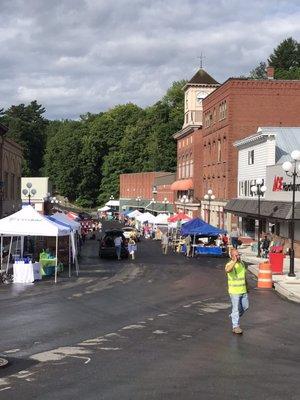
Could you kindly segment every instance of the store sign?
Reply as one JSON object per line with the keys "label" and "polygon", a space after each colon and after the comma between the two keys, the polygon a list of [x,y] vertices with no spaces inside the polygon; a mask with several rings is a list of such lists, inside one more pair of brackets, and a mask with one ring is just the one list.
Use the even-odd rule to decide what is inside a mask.
{"label": "store sign", "polygon": [[[273,182],[273,191],[277,191],[275,192],[282,191],[292,191],[293,189],[293,184],[289,182],[290,183],[284,182],[284,181],[282,176],[275,176]],[[296,184],[295,186],[295,190],[298,191],[300,191],[300,184]]]}

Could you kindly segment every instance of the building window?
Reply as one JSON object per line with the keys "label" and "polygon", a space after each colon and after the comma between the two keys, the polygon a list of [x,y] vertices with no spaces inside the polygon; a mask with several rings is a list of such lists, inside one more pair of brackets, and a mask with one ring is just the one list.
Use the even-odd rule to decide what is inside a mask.
{"label": "building window", "polygon": [[239,183],[239,196],[244,196],[244,183],[245,182],[241,181]]}
{"label": "building window", "polygon": [[15,175],[13,174],[11,174],[11,185],[10,190],[11,188],[10,198],[13,200],[15,197]]}
{"label": "building window", "polygon": [[217,161],[218,163],[221,162],[221,141],[222,140],[218,139],[217,144]]}
{"label": "building window", "polygon": [[254,163],[254,150],[250,150],[249,152],[248,150],[248,165],[253,165]]}
{"label": "building window", "polygon": [[219,104],[219,119],[220,121],[226,118],[227,114],[227,105],[226,101],[224,101]]}
{"label": "building window", "polygon": [[5,172],[4,177],[4,197],[7,201],[9,194],[9,176],[8,172]]}
{"label": "building window", "polygon": [[193,169],[194,165],[192,160],[190,163],[190,177],[193,177]]}

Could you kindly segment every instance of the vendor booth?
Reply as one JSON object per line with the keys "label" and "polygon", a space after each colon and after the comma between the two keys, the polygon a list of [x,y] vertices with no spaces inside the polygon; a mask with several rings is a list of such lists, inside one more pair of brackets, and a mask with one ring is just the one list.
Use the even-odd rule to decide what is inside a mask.
{"label": "vendor booth", "polygon": [[[55,255],[51,260],[55,268],[55,282],[57,282],[58,252],[58,245],[59,237],[68,236],[70,237],[70,250],[72,247],[73,258],[75,262],[77,275],[79,271],[75,248],[74,231],[65,223],[56,221],[56,222],[50,220],[46,217],[40,214],[31,206],[26,206],[21,210],[12,215],[11,215],[0,220],[1,252],[1,267],[3,264],[2,252],[3,246],[3,236],[10,236],[10,242],[9,253],[6,270],[8,270],[10,257],[12,249],[13,238],[20,238],[21,247],[19,257],[15,261],[13,266],[14,270],[14,276],[16,276],[16,281],[27,282],[31,280],[33,282],[37,276],[37,270],[41,271],[41,265],[37,266],[30,257],[23,257],[24,253],[24,237],[32,236],[39,237],[55,237]],[[69,264],[69,275],[70,273],[71,264]]]}
{"label": "vendor booth", "polygon": [[[198,218],[195,218],[190,221],[185,223],[181,228],[181,236],[193,236],[193,245],[192,243],[193,250],[192,255],[197,254],[210,255],[221,256],[227,254],[227,247],[218,242],[217,238],[221,235],[225,235],[226,231],[222,229],[213,226]],[[203,238],[203,240],[200,239]]]}

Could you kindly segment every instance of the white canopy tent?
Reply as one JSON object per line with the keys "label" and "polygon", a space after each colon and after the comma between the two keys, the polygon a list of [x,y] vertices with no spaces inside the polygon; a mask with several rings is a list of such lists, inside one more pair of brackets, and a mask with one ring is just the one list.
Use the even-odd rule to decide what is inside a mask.
{"label": "white canopy tent", "polygon": [[98,208],[98,212],[104,212],[112,210],[111,209],[111,208],[107,206],[102,206],[104,207]]}
{"label": "white canopy tent", "polygon": [[155,223],[155,216],[152,214],[148,212],[144,213],[142,213],[136,217],[136,221],[137,220],[142,223],[147,222],[151,223]]}
{"label": "white canopy tent", "polygon": [[115,207],[119,207],[120,203],[120,201],[118,200],[110,200],[104,204],[106,205],[104,206]]}
{"label": "white canopy tent", "polygon": [[166,220],[170,217],[166,214],[158,214],[155,218],[155,224],[160,225],[168,225],[168,221]]}
{"label": "white canopy tent", "polygon": [[130,218],[135,218],[140,215],[142,214],[139,210],[135,210],[126,215]]}
{"label": "white canopy tent", "polygon": [[68,225],[74,230],[77,232],[80,232],[81,230],[81,224],[78,222],[69,218],[68,218],[66,214],[58,212],[51,216],[58,221],[62,222]]}
{"label": "white canopy tent", "polygon": [[[9,254],[11,251],[13,237],[35,236],[56,237],[56,255],[55,278],[55,282],[57,282],[58,245],[58,238],[62,236],[73,236],[72,244],[73,250],[73,255],[75,252],[74,235],[72,235],[72,229],[64,225],[51,221],[36,211],[31,205],[25,207],[21,210],[11,215],[0,220],[1,251],[1,265],[2,267],[3,247],[3,236],[11,236]],[[78,268],[77,273],[78,275]]]}

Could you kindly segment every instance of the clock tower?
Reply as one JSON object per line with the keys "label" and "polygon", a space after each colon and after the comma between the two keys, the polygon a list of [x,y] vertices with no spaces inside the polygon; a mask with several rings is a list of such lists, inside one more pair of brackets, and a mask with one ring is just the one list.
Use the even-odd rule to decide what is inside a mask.
{"label": "clock tower", "polygon": [[202,102],[204,98],[217,88],[220,84],[213,78],[201,67],[197,72],[191,79],[184,87],[185,96],[184,103],[184,121],[182,129],[192,126],[198,127],[202,126],[202,119],[203,109]]}

